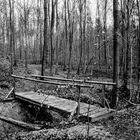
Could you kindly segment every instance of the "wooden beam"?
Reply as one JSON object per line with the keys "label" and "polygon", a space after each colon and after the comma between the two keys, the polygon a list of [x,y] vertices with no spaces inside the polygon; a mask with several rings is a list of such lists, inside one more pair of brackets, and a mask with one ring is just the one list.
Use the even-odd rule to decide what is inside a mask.
{"label": "wooden beam", "polygon": [[[15,96],[15,98],[19,100],[21,100],[37,106],[42,107],[42,106],[47,109],[52,110],[56,112],[58,112],[63,115],[65,116],[66,114],[66,116],[70,115],[72,118],[73,116],[76,112],[76,111],[78,104],[77,102],[70,100],[56,97],[56,96],[39,95],[38,93],[34,92],[24,92],[26,93],[22,92],[18,93],[16,91]],[[43,101],[45,102],[42,102]]]}
{"label": "wooden beam", "polygon": [[21,121],[15,120],[14,119],[3,116],[0,116],[0,120],[1,120],[14,125],[20,127],[30,130],[40,130],[41,128],[42,127],[34,124],[32,124],[26,123]]}
{"label": "wooden beam", "polygon": [[15,100],[15,98],[7,98],[1,101],[0,102],[4,103],[9,102],[11,102]]}
{"label": "wooden beam", "polygon": [[66,85],[73,86],[78,86],[86,88],[93,88],[93,85],[88,85],[80,83],[65,83],[67,82],[63,83],[55,81],[48,81],[40,80],[29,78],[19,76],[13,75],[11,76],[18,79],[29,80],[30,81],[37,82],[47,84],[59,85],[64,86],[68,86]]}
{"label": "wooden beam", "polygon": [[95,81],[85,80],[71,79],[62,78],[56,77],[46,76],[36,75],[32,75],[32,77],[39,78],[44,78],[50,80],[56,80],[68,82],[72,82],[81,83],[94,84],[108,85],[116,85],[116,83],[110,82],[105,82]]}
{"label": "wooden beam", "polygon": [[78,95],[79,93],[78,98],[78,104],[77,115],[77,119],[79,117],[80,113],[80,102],[81,94],[81,90],[80,86],[77,87],[78,91]]}
{"label": "wooden beam", "polygon": [[92,118],[90,115],[91,121],[92,122],[94,122],[99,121],[103,119],[107,119],[108,118],[116,115],[116,112],[115,111],[111,111],[107,113],[96,117],[95,118],[93,114]]}

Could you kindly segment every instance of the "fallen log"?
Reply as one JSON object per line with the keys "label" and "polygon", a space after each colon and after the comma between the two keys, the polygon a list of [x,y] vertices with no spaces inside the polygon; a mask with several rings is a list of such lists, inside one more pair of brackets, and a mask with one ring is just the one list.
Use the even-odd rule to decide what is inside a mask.
{"label": "fallen log", "polygon": [[[47,76],[35,75],[31,75],[32,77],[39,78],[44,78],[48,80],[53,80],[57,81],[57,80],[65,82],[71,82],[80,83],[93,84],[109,85],[113,85],[112,86],[117,84],[115,83],[109,82],[95,81],[85,80],[71,79],[62,78],[56,77]],[[18,78],[16,75],[12,75],[13,77]]]}
{"label": "fallen log", "polygon": [[4,99],[0,101],[2,103],[11,102],[17,100],[14,98],[6,98],[8,99]]}
{"label": "fallen log", "polygon": [[40,125],[26,123],[18,120],[14,120],[14,119],[3,116],[0,116],[0,120],[1,120],[14,125],[25,129],[32,130],[39,130],[43,127],[42,126],[38,126]]}

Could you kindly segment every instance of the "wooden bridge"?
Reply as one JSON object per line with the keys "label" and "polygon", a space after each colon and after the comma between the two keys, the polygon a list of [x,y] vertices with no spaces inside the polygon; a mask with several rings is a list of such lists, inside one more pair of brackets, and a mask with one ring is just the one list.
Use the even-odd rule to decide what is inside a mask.
{"label": "wooden bridge", "polygon": [[[97,121],[104,118],[107,118],[114,115],[115,113],[116,112],[112,109],[106,108],[102,108],[96,105],[90,105],[85,103],[81,103],[80,100],[81,93],[80,90],[81,87],[86,88],[92,88],[93,86],[93,84],[100,84],[104,86],[107,85],[112,85],[112,86],[116,85],[115,83],[107,82],[101,82],[85,80],[79,80],[71,79],[59,78],[55,77],[43,76],[33,75],[34,78],[32,78],[22,77],[13,75],[11,76],[15,79],[20,79],[27,80],[35,82],[57,85],[66,86],[66,85],[75,86],[78,88],[79,94],[78,92],[79,96],[78,102],[71,100],[66,99],[57,97],[55,96],[38,93],[33,91],[23,92],[16,92],[15,87],[15,81],[14,83],[14,87],[13,94],[15,99],[19,100],[24,101],[31,104],[36,105],[40,107],[44,107],[51,110],[56,111],[67,114],[68,115],[70,120],[72,119],[74,115],[79,116],[89,117],[92,122]],[[45,80],[40,80],[38,79],[42,78]]]}

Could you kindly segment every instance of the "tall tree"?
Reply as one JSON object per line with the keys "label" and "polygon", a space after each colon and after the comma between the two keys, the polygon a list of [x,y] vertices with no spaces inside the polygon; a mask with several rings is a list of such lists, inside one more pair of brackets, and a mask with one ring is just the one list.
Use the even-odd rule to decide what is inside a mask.
{"label": "tall tree", "polygon": [[54,54],[53,47],[53,32],[55,17],[55,4],[54,0],[52,0],[51,3],[51,23],[50,36],[51,45],[50,50],[50,56],[51,54],[50,59],[50,75],[54,74],[53,73],[52,70],[53,72],[53,52]]}
{"label": "tall tree", "polygon": [[130,17],[129,10],[130,10],[129,7],[129,0],[125,0],[124,3],[124,21],[125,19],[124,24],[125,29],[124,34],[124,39],[123,37],[124,41],[124,47],[123,45],[124,49],[124,65],[123,78],[123,82],[124,80],[123,85],[126,90],[127,89],[128,79],[128,72],[129,64],[128,60],[129,46],[129,32],[130,20],[129,15]]}
{"label": "tall tree", "polygon": [[29,22],[29,18],[30,10],[31,10],[28,6],[28,2],[27,4],[25,0],[24,1],[24,8],[23,6],[24,12],[24,43],[25,47],[24,45],[25,49],[24,47],[25,57],[25,67],[27,71],[28,65],[28,30],[27,32]]}
{"label": "tall tree", "polygon": [[77,72],[78,76],[80,74],[80,70],[82,65],[82,61],[83,47],[83,36],[82,23],[82,19],[83,9],[83,5],[82,0],[79,0],[79,15],[80,13],[79,18],[80,16],[79,25],[79,47],[80,55],[78,67]]}
{"label": "tall tree", "polygon": [[116,87],[115,85],[113,89],[112,101],[111,106],[112,108],[116,107],[117,101],[117,93],[119,78],[119,50],[118,39],[117,35],[118,31],[118,0],[113,0],[113,15],[114,25],[113,40],[113,82],[116,83]]}
{"label": "tall tree", "polygon": [[13,73],[13,69],[12,71],[13,67],[13,50],[12,37],[12,5],[11,0],[9,0],[10,14],[10,46],[11,60],[11,65],[10,69],[11,75]]}
{"label": "tall tree", "polygon": [[104,20],[103,18],[104,22],[103,32],[104,34],[103,33],[104,37],[103,35],[104,40],[103,38],[104,48],[104,59],[106,70],[107,73],[107,42],[106,44],[107,40],[107,26],[106,28],[107,24],[107,0],[105,0],[104,3]]}
{"label": "tall tree", "polygon": [[40,52],[40,60],[42,60],[42,52],[43,48],[42,50],[43,46],[42,48],[43,44],[42,46],[43,43],[42,42],[43,38],[42,40],[43,36],[42,29],[42,20],[41,16],[42,10],[41,12],[42,6],[42,1],[40,0],[39,4],[40,2],[39,6],[40,6],[39,18],[40,24],[39,23],[40,27],[39,26],[40,34],[40,50],[39,48]]}
{"label": "tall tree", "polygon": [[64,5],[65,9],[64,7],[65,11],[65,45],[63,49],[63,67],[64,65],[63,70],[66,70],[66,50],[67,46],[68,42],[67,44],[68,38],[68,32],[67,25],[68,27],[67,22],[67,5],[68,1],[67,3],[68,0],[64,0]]}
{"label": "tall tree", "polygon": [[98,52],[98,57],[99,71],[101,68],[101,24],[100,13],[100,9],[99,0],[97,0],[97,22],[96,20],[97,26],[97,49],[99,53]]}
{"label": "tall tree", "polygon": [[15,23],[13,22],[15,22],[14,18],[15,20],[15,11],[14,13],[15,9],[14,11],[15,7],[15,2],[16,1],[12,0],[12,37],[13,49],[14,61],[13,65],[16,66],[17,66],[16,52],[16,48],[15,37]]}
{"label": "tall tree", "polygon": [[68,5],[67,3],[68,9],[68,15],[69,27],[68,25],[69,29],[68,27],[69,35],[69,54],[68,67],[68,71],[67,78],[69,78],[70,77],[71,63],[72,52],[73,38],[73,31],[74,17],[75,4],[75,0],[74,0],[72,5],[72,9],[70,12],[70,0],[68,0]]}
{"label": "tall tree", "polygon": [[42,62],[41,75],[43,76],[44,75],[45,67],[45,62],[47,64],[48,49],[47,42],[47,38],[48,24],[48,20],[47,16],[48,16],[47,6],[47,2],[48,1],[44,0],[44,42],[43,49],[42,54],[43,52],[42,57]]}
{"label": "tall tree", "polygon": [[[56,39],[56,65],[55,74],[57,74],[58,70],[58,58],[59,52],[58,54],[59,49],[58,51],[59,43],[59,39],[57,34]],[[59,23],[58,19],[59,21],[58,14],[58,0],[56,0],[56,32],[58,32],[58,27]]]}
{"label": "tall tree", "polygon": [[[87,7],[86,7],[87,6],[87,0],[84,0],[84,20],[83,20],[83,58],[84,60],[83,61],[84,62],[84,69],[86,68],[86,18],[87,18]],[[85,70],[84,71],[85,71]]]}
{"label": "tall tree", "polygon": [[[137,75],[138,81],[137,80],[138,86],[138,91],[140,88],[140,80],[139,82],[140,78],[140,8],[139,3],[140,5],[139,0],[137,0],[137,4],[138,14],[139,21],[138,32],[138,65],[137,63],[138,67],[138,71]],[[140,98],[140,95],[139,96]]]}

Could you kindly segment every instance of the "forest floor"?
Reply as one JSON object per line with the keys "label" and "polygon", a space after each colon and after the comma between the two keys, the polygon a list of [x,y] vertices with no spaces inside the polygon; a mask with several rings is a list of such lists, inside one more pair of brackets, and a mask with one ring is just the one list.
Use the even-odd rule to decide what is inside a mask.
{"label": "forest floor", "polygon": [[[95,123],[89,123],[89,139],[114,140],[136,140],[140,139],[140,105],[131,106],[131,107],[124,108],[127,104],[125,101],[118,103],[122,110],[117,113],[113,118],[109,119],[102,120]],[[7,123],[0,121],[0,139],[38,139],[86,139],[87,134],[88,122],[85,120],[74,120],[70,123],[58,113],[54,112],[49,112],[53,117],[53,121],[50,125],[50,128],[45,128],[42,130],[29,132],[25,130]],[[70,89],[60,88],[56,94],[55,90],[57,87],[52,85],[36,84],[32,82],[17,80],[16,83],[16,91],[26,91],[33,90],[38,92],[42,92],[46,94],[50,94],[57,95],[61,97],[76,100],[76,89]],[[0,103],[0,115],[6,116],[18,120],[33,123],[39,123],[44,124],[43,120],[39,120],[30,113],[22,104],[16,101],[12,101],[14,102]],[[98,86],[91,90],[86,89],[82,89],[82,95],[81,97],[83,102],[87,102],[91,96],[95,98],[99,103],[101,101],[100,86]],[[36,65],[30,65],[27,73],[21,64],[20,66],[14,68],[14,74],[22,76],[33,74],[40,74],[40,66]],[[10,90],[11,86],[9,86],[9,89],[5,88],[0,88],[0,99],[3,99]],[[66,77],[66,72],[60,70],[56,76],[61,77]],[[93,80],[112,81],[108,78],[101,78],[89,77]],[[49,70],[46,70],[46,73],[49,73]],[[45,123],[47,123],[46,121],[45,119]],[[74,76],[74,71],[73,74]]]}

